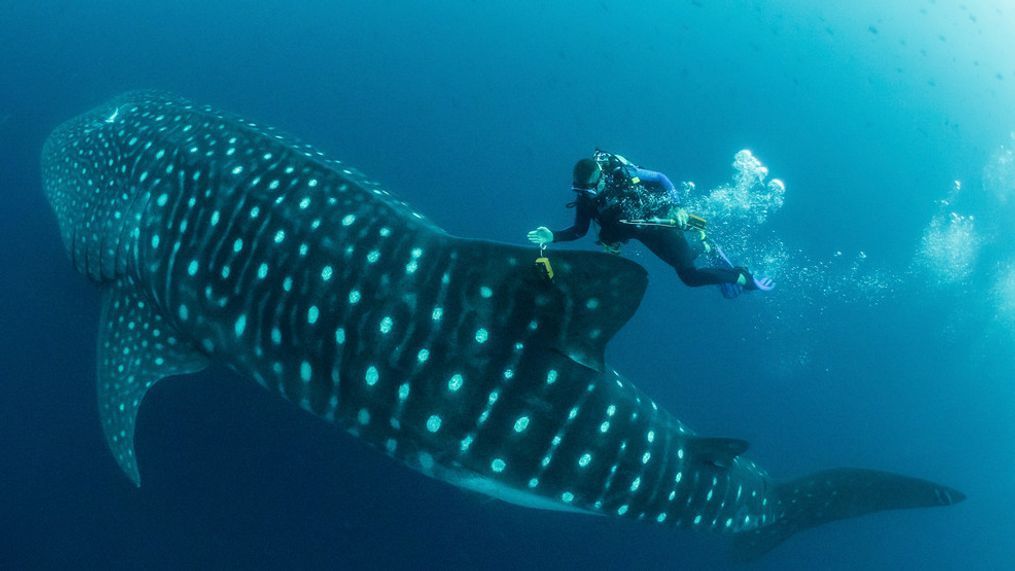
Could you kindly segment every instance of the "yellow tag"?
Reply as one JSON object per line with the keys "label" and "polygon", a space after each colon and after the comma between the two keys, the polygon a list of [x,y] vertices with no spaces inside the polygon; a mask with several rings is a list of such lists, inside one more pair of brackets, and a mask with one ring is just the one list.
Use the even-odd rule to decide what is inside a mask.
{"label": "yellow tag", "polygon": [[545,257],[540,257],[535,260],[535,264],[538,266],[542,266],[541,270],[542,269],[548,279],[552,280],[554,276],[554,272],[551,265],[549,258]]}
{"label": "yellow tag", "polygon": [[636,176],[631,178],[631,183],[634,184],[639,184],[640,182],[640,177],[639,177]]}

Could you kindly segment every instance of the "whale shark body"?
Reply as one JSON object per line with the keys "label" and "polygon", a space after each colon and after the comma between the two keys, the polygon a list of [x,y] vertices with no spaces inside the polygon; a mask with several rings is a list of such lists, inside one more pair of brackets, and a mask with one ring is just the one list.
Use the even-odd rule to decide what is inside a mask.
{"label": "whale shark body", "polygon": [[837,519],[888,509],[948,505],[964,499],[962,493],[927,481],[871,470],[838,469],[779,484],[743,455],[748,445],[742,440],[698,436],[602,361],[605,345],[639,305],[648,280],[642,267],[618,257],[588,252],[557,252],[552,280],[534,270],[529,249],[450,236],[364,175],[270,128],[165,94],[141,91],[122,96],[55,129],[43,150],[44,189],[57,216],[63,240],[76,268],[104,290],[98,347],[98,402],[105,438],[122,471],[137,485],[141,484],[133,443],[136,413],[147,390],[161,378],[199,371],[213,362],[227,365],[320,418],[340,426],[394,458],[427,475],[518,505],[605,515],[732,534],[742,557],[759,556],[801,529]]}

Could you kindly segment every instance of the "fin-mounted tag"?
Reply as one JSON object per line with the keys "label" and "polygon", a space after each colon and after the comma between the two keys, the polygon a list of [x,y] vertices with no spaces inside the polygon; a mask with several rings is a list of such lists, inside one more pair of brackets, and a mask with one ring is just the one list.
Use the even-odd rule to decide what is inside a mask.
{"label": "fin-mounted tag", "polygon": [[553,280],[554,272],[551,264],[549,258],[545,257],[540,257],[535,260],[535,265],[540,274],[548,280]]}
{"label": "fin-mounted tag", "polygon": [[540,244],[540,254],[535,261],[535,266],[538,272],[547,280],[552,281],[554,277],[554,271],[549,258],[545,255],[546,245],[544,244]]}
{"label": "fin-mounted tag", "polygon": [[104,296],[98,343],[98,375],[97,382],[99,411],[107,443],[118,464],[135,485],[140,486],[140,478],[133,444],[136,415],[145,394],[160,378],[199,371],[207,366],[207,358],[183,339],[136,287],[127,279],[120,279],[111,286]]}

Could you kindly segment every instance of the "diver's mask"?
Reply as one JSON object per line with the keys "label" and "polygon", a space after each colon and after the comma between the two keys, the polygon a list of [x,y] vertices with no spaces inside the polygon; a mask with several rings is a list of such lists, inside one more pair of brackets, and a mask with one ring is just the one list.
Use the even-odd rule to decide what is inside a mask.
{"label": "diver's mask", "polygon": [[601,173],[596,182],[586,185],[572,185],[571,189],[578,194],[584,194],[595,197],[602,191],[605,186],[605,177]]}

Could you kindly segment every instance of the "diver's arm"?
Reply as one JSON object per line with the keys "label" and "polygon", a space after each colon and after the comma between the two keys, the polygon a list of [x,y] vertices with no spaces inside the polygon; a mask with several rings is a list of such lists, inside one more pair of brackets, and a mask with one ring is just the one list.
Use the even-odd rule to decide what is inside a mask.
{"label": "diver's arm", "polygon": [[592,215],[592,206],[589,200],[579,198],[576,207],[576,212],[574,224],[570,227],[566,229],[553,232],[553,242],[560,242],[573,241],[586,235],[590,226]]}
{"label": "diver's arm", "polygon": [[642,168],[638,168],[636,174],[643,184],[647,187],[654,187],[664,191],[676,202],[679,196],[675,186],[666,175],[660,172]]}

